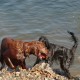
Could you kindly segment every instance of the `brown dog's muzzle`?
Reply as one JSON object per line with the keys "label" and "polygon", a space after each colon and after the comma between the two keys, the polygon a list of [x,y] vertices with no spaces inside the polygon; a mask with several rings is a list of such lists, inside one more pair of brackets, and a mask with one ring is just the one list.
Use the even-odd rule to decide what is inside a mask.
{"label": "brown dog's muzzle", "polygon": [[43,48],[39,54],[39,58],[42,59],[47,59],[48,57],[49,51],[45,48]]}
{"label": "brown dog's muzzle", "polygon": [[42,60],[43,59],[47,59],[48,58],[47,54],[43,53],[39,53],[38,57]]}

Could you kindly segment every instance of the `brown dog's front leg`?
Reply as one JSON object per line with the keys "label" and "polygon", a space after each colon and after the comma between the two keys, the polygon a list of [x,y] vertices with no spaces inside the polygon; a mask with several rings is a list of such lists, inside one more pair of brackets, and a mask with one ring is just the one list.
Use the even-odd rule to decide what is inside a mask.
{"label": "brown dog's front leg", "polygon": [[33,66],[34,66],[39,63],[40,63],[41,60],[37,57],[36,61]]}
{"label": "brown dog's front leg", "polygon": [[22,62],[21,60],[21,65],[19,65],[23,68],[21,69],[27,69],[28,70],[27,66],[26,68],[25,60],[23,60]]}

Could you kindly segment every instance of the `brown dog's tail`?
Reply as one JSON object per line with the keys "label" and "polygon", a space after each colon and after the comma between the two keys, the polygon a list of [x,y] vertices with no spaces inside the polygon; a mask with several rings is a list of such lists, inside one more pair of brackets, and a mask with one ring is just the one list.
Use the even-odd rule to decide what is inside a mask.
{"label": "brown dog's tail", "polygon": [[69,31],[67,32],[71,35],[73,42],[74,40],[74,44],[71,49],[71,50],[74,54],[78,45],[78,39],[74,34],[74,33]]}
{"label": "brown dog's tail", "polygon": [[2,64],[2,59],[1,48],[0,51],[0,61]]}
{"label": "brown dog's tail", "polygon": [[1,65],[0,70],[2,70],[3,69],[5,65],[3,57],[1,53],[1,48],[0,50],[0,59]]}

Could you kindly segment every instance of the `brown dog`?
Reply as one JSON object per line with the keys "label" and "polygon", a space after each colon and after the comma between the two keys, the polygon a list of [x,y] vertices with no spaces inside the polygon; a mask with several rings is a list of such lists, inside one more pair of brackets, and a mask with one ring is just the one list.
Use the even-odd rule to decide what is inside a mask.
{"label": "brown dog", "polygon": [[4,61],[7,65],[9,67],[13,69],[16,69],[17,66],[21,66],[23,69],[26,69],[25,62],[25,58],[30,55],[32,54],[36,56],[41,59],[46,59],[47,57],[48,52],[47,48],[46,48],[44,43],[38,41],[26,42],[21,41],[12,39],[10,38],[4,38],[2,41],[1,46],[1,50],[0,59],[1,65],[2,63],[1,70],[3,68],[5,64],[4,65]]}

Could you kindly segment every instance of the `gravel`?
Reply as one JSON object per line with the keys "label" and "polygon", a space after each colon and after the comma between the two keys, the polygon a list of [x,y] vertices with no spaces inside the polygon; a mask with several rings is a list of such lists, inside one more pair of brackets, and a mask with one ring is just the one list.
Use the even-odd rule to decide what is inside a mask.
{"label": "gravel", "polygon": [[[45,63],[41,63],[39,64],[38,64],[33,67],[31,68],[33,69],[29,69],[27,70],[19,68],[19,71],[14,71],[16,70],[12,71],[8,71],[7,68],[5,68],[1,71],[0,72],[0,80],[68,80],[68,78],[64,76],[62,76],[58,74],[55,73],[49,65],[50,64]],[[76,79],[75,78],[75,80],[76,80]]]}

